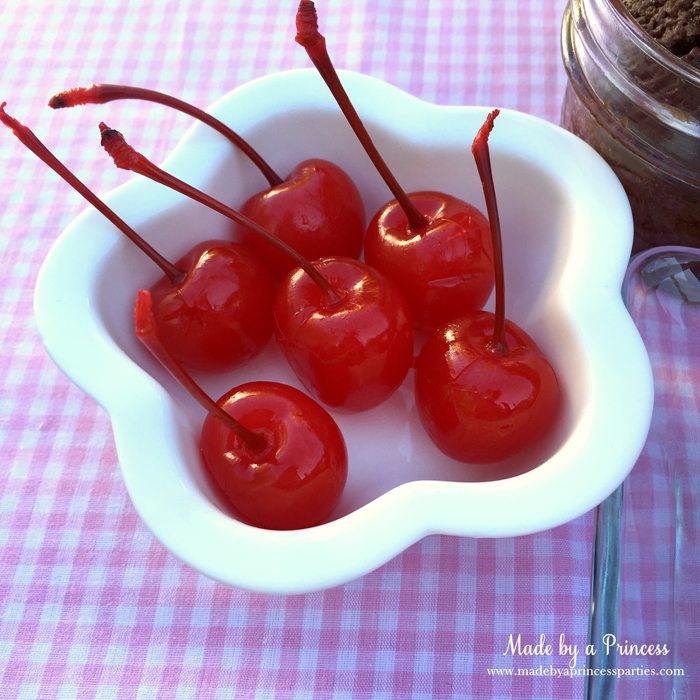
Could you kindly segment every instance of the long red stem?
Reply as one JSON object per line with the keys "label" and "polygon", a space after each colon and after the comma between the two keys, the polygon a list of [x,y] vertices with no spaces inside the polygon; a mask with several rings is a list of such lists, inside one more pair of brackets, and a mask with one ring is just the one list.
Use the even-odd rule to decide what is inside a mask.
{"label": "long red stem", "polygon": [[304,48],[330,90],[339,107],[377,170],[398,202],[407,217],[410,229],[417,232],[426,228],[428,224],[426,218],[417,208],[400,185],[378,151],[357,112],[351,102],[338,76],[327,51],[325,39],[318,30],[317,15],[314,3],[310,0],[302,0],[299,5],[296,17],[296,41]]}
{"label": "long red stem", "polygon": [[493,128],[495,119],[500,111],[496,108],[487,116],[486,120],[478,132],[472,144],[472,152],[482,184],[491,232],[494,257],[495,283],[495,325],[492,349],[499,354],[507,354],[507,346],[505,340],[505,289],[501,231],[495,189],[492,172],[488,142],[488,138]]}
{"label": "long red stem", "polygon": [[287,244],[262,227],[250,218],[164,171],[130,146],[119,131],[113,129],[100,122],[101,141],[104,148],[113,159],[117,167],[135,172],[177,191],[184,195],[193,199],[234,221],[246,227],[291,257],[334,302],[340,299],[339,294],[312,264]]}
{"label": "long red stem", "polygon": [[185,273],[166,259],[155,250],[148,243],[105,204],[64,165],[55,157],[30,129],[6,113],[4,108],[7,102],[1,102],[0,107],[0,119],[15,135],[23,144],[61,177],[99,211],[125,235],[161,269],[174,285],[184,277]]}
{"label": "long red stem", "polygon": [[150,292],[146,290],[139,290],[134,309],[134,320],[136,336],[151,353],[190,394],[197,401],[211,414],[222,421],[240,437],[252,451],[260,451],[266,447],[266,441],[263,436],[248,429],[230,415],[203,390],[165,347],[158,333],[157,325],[152,308],[152,300]]}
{"label": "long red stem", "polygon": [[56,109],[87,104],[102,104],[112,101],[126,99],[135,99],[148,101],[173,108],[197,119],[219,132],[243,153],[260,171],[273,188],[284,181],[247,141],[225,124],[203,110],[175,97],[150,89],[133,86],[110,84],[96,84],[85,87],[77,87],[54,95],[49,101],[49,106]]}

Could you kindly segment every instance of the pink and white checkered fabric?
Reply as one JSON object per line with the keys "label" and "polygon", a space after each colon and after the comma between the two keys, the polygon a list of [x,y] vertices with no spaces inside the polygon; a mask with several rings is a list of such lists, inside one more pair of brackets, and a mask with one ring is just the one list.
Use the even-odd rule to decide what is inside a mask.
{"label": "pink and white checkered fabric", "polygon": [[[1,192],[0,375],[0,698],[345,698],[349,700],[393,698],[581,698],[583,678],[491,675],[487,669],[567,668],[569,659],[556,653],[560,635],[583,650],[587,632],[592,514],[539,536],[494,541],[428,537],[375,572],[342,587],[303,596],[265,596],[222,586],[192,571],[166,552],[139,520],[124,490],[106,415],[58,372],[40,345],[32,318],[32,292],[39,266],[55,237],[85,204],[11,138],[0,134]],[[133,83],[169,92],[203,106],[248,79],[286,68],[308,66],[308,58],[293,41],[295,2],[208,0],[123,0],[117,4],[88,0],[5,0],[0,16],[3,98],[10,112],[29,125],[95,190],[106,192],[125,178],[97,153],[95,122],[105,116],[139,137],[157,162],[173,147],[190,120],[161,107],[130,102],[57,114],[46,108],[47,98],[60,89],[94,82]],[[342,2],[318,2],[321,24],[338,66],[370,73],[432,102],[510,106],[557,122],[565,79],[559,56],[559,25],[565,0],[526,0],[483,3],[473,0],[354,0]],[[510,633],[534,643],[542,636],[556,647],[551,655],[518,656],[506,651]],[[650,328],[646,338],[655,352],[663,350],[664,324]]]}

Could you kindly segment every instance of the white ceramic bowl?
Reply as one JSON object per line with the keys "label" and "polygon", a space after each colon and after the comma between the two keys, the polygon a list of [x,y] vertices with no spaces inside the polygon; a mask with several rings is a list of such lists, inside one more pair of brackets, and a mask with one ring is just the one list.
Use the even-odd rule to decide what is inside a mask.
{"label": "white ceramic bowl", "polygon": [[[525,328],[549,356],[559,376],[565,397],[562,415],[545,445],[488,469],[457,463],[441,454],[424,434],[413,405],[413,374],[387,403],[365,414],[336,416],[349,446],[350,472],[346,490],[332,521],[303,531],[270,532],[239,522],[218,499],[203,474],[196,446],[203,412],[150,357],[132,335],[132,309],[136,288],[150,286],[159,274],[155,267],[94,210],[84,211],[59,238],[43,266],[36,289],[35,312],[46,350],[69,377],[109,412],[124,480],[137,511],[159,540],[186,563],[221,582],[265,592],[303,592],[339,585],[374,569],[426,535],[437,533],[477,537],[506,537],[535,532],[562,524],[595,507],[625,479],[643,446],[650,421],[653,390],[648,356],[621,299],[620,289],[632,242],[632,224],[628,203],[619,182],[601,158],[582,141],[550,123],[504,109],[490,140],[504,233],[508,317]],[[215,103],[210,110],[250,140],[282,175],[306,157],[326,157],[347,169],[365,197],[368,216],[390,197],[314,70],[275,74],[240,87]],[[374,78],[343,72],[342,79],[379,148],[406,189],[443,189],[485,208],[469,146],[488,109],[477,107],[444,107],[427,104]],[[109,204],[166,255],[176,257],[201,239],[227,236],[229,225],[224,218],[156,184],[137,177],[108,195]],[[218,134],[196,123],[163,166],[177,176],[234,204],[266,185],[259,173]],[[272,341],[262,355],[242,369],[203,380],[204,385],[215,397],[246,379],[273,379],[299,385]],[[148,144],[133,144],[147,154]]]}

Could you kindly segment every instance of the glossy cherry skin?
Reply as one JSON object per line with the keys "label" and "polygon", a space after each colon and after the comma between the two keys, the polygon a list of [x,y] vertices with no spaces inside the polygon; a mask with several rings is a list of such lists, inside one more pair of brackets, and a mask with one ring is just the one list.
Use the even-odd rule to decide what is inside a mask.
{"label": "glossy cherry skin", "polygon": [[338,504],[347,478],[347,450],[341,431],[331,416],[317,402],[293,387],[273,382],[258,381],[241,385],[226,393],[218,402],[223,409],[250,430],[263,436],[267,443],[262,451],[252,451],[239,436],[214,415],[209,414],[204,421],[200,439],[200,451],[207,470],[235,510],[254,525],[270,529],[297,529],[311,527],[324,521]]}
{"label": "glossy cherry skin", "polygon": [[177,267],[186,272],[184,278],[174,286],[165,276],[151,288],[153,310],[163,343],[185,368],[205,371],[216,371],[233,367],[251,358],[262,349],[272,335],[272,310],[274,287],[268,271],[251,251],[241,244],[224,241],[206,241],[196,246],[177,263]]}
{"label": "glossy cherry skin", "polygon": [[331,298],[299,268],[285,278],[277,292],[274,308],[274,326],[276,339],[297,376],[311,394],[329,406],[346,411],[360,411],[374,407],[389,397],[403,381],[413,361],[413,333],[410,312],[404,299],[393,283],[378,272],[360,261],[346,258],[324,258],[312,263],[327,280],[340,298]]}
{"label": "glossy cherry skin", "polygon": [[416,403],[421,420],[429,436],[445,454],[460,461],[481,464],[496,462],[509,457],[543,438],[555,421],[560,400],[560,390],[553,368],[532,339],[521,329],[509,321],[505,322],[505,341],[508,349],[507,354],[501,354],[492,349],[494,315],[488,311],[471,313],[444,326],[430,336],[416,361],[415,384]]}
{"label": "glossy cherry skin", "polygon": [[429,222],[425,230],[411,231],[406,216],[396,200],[391,201],[375,214],[368,227],[364,247],[365,261],[392,279],[403,293],[409,304],[417,327],[431,329],[460,315],[466,311],[481,309],[491,293],[494,283],[492,244],[488,222],[478,209],[459,199],[443,193],[427,191],[412,193],[408,196]]}
{"label": "glossy cherry skin", "polygon": [[[239,210],[285,242],[308,260],[334,255],[357,258],[361,253],[366,221],[363,201],[357,188],[351,179],[341,168],[326,160],[311,159],[298,164],[282,184],[251,196]],[[295,263],[286,255],[244,227],[236,226],[236,232],[240,239],[253,248],[265,262],[277,280],[295,268]]]}

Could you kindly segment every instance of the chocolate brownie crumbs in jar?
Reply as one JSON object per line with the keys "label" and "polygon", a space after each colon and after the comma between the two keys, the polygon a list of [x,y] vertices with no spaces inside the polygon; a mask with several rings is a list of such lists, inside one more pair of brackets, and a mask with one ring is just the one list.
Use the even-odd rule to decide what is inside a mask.
{"label": "chocolate brownie crumbs in jar", "polygon": [[700,0],[571,0],[564,14],[562,30],[562,53],[569,79],[562,108],[561,124],[588,142],[607,160],[622,182],[631,204],[635,223],[634,251],[660,245],[700,246]]}

